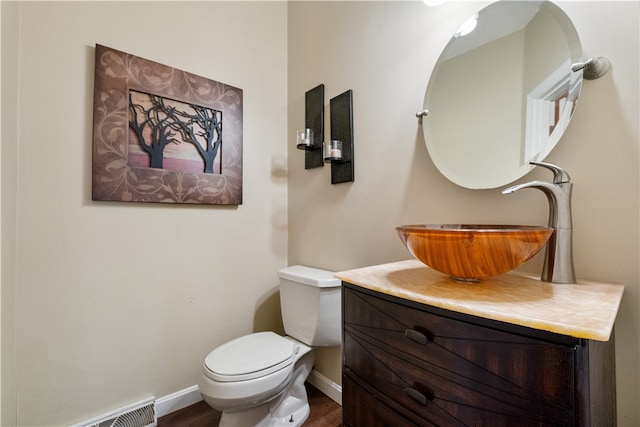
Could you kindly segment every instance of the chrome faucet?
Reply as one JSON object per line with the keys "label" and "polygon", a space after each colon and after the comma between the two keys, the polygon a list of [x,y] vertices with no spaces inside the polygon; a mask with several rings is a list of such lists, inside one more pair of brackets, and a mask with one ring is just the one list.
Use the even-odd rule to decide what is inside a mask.
{"label": "chrome faucet", "polygon": [[502,191],[502,194],[510,194],[523,188],[535,188],[544,192],[549,202],[549,224],[554,230],[547,244],[545,259],[541,279],[546,282],[559,283],[576,283],[573,259],[571,202],[572,186],[569,174],[557,166],[548,163],[530,162],[530,164],[550,169],[554,175],[553,183],[535,180],[530,182],[512,186]]}

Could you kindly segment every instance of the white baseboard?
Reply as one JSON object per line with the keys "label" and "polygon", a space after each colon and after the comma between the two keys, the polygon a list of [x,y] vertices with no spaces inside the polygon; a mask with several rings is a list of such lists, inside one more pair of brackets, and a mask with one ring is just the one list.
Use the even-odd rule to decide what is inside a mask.
{"label": "white baseboard", "polygon": [[[156,414],[158,418],[199,402],[203,400],[197,385],[194,385],[166,396],[156,399]],[[342,399],[342,387],[316,371],[312,370],[307,380],[311,384],[334,401],[341,405]]]}
{"label": "white baseboard", "polygon": [[329,379],[315,370],[312,371],[307,379],[307,381],[315,387],[324,394],[333,400],[340,405],[342,405],[342,387]]}
{"label": "white baseboard", "polygon": [[203,400],[197,385],[195,385],[157,399],[156,402],[156,413],[158,418],[199,402]]}

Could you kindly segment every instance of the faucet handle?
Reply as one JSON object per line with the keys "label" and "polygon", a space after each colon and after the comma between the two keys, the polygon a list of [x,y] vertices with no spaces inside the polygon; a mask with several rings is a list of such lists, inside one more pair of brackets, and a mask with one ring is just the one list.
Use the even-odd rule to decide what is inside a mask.
{"label": "faucet handle", "polygon": [[540,166],[548,169],[552,171],[554,175],[553,183],[555,184],[566,183],[570,182],[571,179],[569,175],[566,171],[559,167],[550,163],[536,162],[531,161],[529,163],[536,166]]}

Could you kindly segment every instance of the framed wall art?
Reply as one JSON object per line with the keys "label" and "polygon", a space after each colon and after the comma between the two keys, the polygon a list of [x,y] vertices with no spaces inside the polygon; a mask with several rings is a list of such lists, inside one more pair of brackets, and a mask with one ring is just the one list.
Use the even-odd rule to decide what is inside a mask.
{"label": "framed wall art", "polygon": [[243,93],[241,89],[100,45],[96,45],[93,125],[92,200],[233,205],[242,204]]}

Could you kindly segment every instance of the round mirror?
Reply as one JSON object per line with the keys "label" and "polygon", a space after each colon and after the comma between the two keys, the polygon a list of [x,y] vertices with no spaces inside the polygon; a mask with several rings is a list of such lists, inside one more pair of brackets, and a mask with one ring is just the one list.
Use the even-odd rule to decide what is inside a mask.
{"label": "round mirror", "polygon": [[488,6],[467,20],[454,35],[440,56],[432,74],[425,96],[424,107],[429,113],[423,120],[423,130],[428,151],[436,167],[451,181],[463,187],[475,189],[494,188],[508,184],[529,172],[532,168],[529,161],[542,161],[557,143],[567,126],[575,109],[582,83],[582,70],[572,71],[572,64],[581,61],[582,52],[578,35],[571,21],[559,7],[547,1],[499,1]]}

